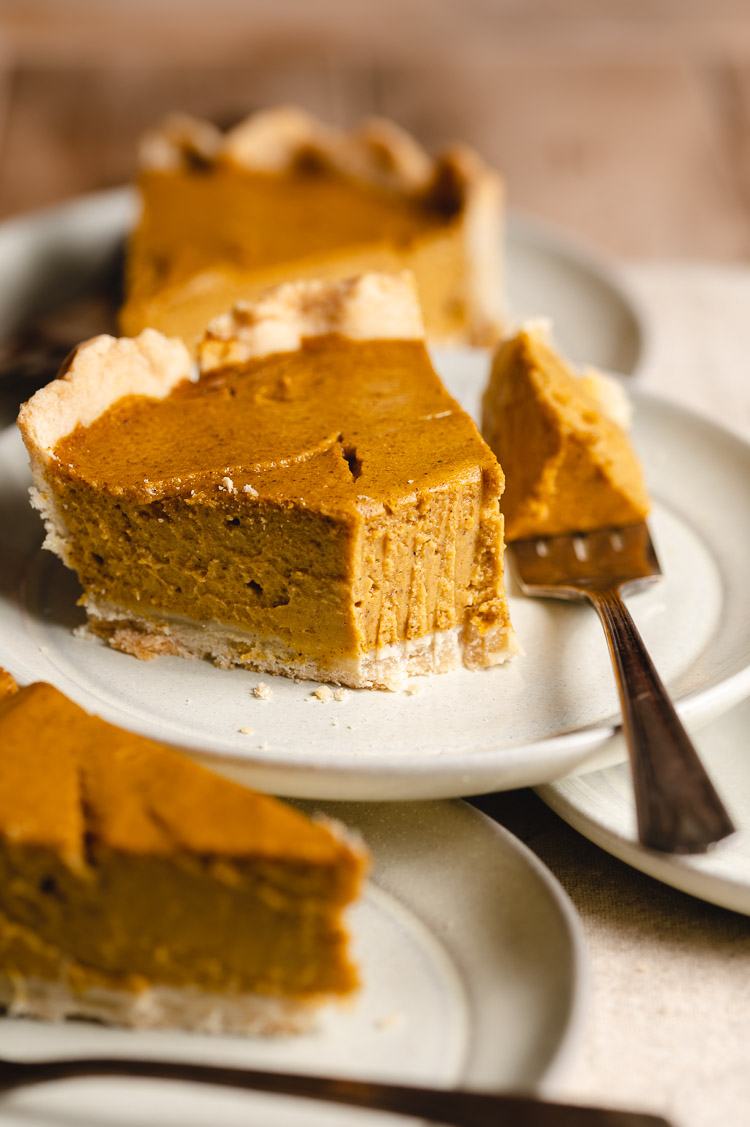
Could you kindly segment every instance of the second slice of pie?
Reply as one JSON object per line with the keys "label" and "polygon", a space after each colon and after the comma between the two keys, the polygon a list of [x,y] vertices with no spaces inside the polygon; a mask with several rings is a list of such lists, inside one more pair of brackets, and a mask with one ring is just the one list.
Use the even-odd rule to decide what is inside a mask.
{"label": "second slice of pie", "polygon": [[492,345],[498,338],[503,317],[502,274],[503,185],[500,177],[466,146],[452,146],[433,158],[410,135],[390,121],[371,118],[350,131],[335,130],[298,109],[279,107],[254,114],[225,134],[207,122],[180,115],[170,117],[143,139],[138,185],[142,212],[128,246],[125,301],[119,324],[128,336],[150,326],[183,339],[192,350],[210,320],[240,300],[256,300],[268,287],[303,278],[341,279],[366,272],[410,270],[414,274],[430,340],[444,344]]}
{"label": "second slice of pie", "polygon": [[416,292],[407,276],[367,275],[347,282],[302,282],[283,286],[213,322],[200,348],[200,376],[194,376],[185,346],[149,329],[133,340],[99,337],[78,348],[62,377],[37,393],[18,416],[35,477],[34,501],[48,524],[47,544],[80,576],[90,629],[114,646],[143,658],[170,653],[357,687],[397,688],[408,675],[493,666],[516,652],[503,583],[502,471],[471,420],[441,385],[427,355]]}
{"label": "second slice of pie", "polygon": [[112,725],[88,713],[50,684],[39,682],[20,688],[0,669],[0,1007],[13,1016],[27,1015],[52,1020],[75,1016],[134,1027],[175,1027],[214,1033],[282,1034],[308,1028],[322,1003],[350,998],[358,983],[343,913],[360,891],[368,857],[361,843],[334,822],[317,819],[211,772],[173,749]]}

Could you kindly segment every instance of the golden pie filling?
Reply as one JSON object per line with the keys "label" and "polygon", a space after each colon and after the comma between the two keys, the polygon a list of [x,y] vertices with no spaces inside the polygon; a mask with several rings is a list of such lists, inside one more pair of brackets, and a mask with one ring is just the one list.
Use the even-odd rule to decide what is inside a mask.
{"label": "golden pie filling", "polygon": [[460,301],[447,290],[447,278],[455,286],[461,279],[460,230],[456,219],[418,200],[393,198],[327,169],[314,168],[271,174],[222,165],[195,173],[148,171],[140,176],[139,187],[144,203],[142,218],[130,244],[129,297],[121,313],[122,331],[132,336],[149,325],[194,344],[210,320],[240,300],[252,300],[272,284],[303,276],[345,278],[369,269],[394,270],[416,267],[427,321],[440,323],[444,335],[460,332],[465,312]]}
{"label": "golden pie filling", "polygon": [[[138,636],[137,619],[163,613],[240,628],[241,634],[221,656],[226,661],[264,668],[263,650],[295,671],[352,683],[363,657],[396,649],[418,653],[420,642],[444,632],[461,635],[466,666],[482,666],[506,655],[511,635],[504,593],[502,566],[501,470],[469,419],[442,388],[420,340],[359,341],[328,335],[304,340],[299,350],[214,369],[195,382],[184,380],[163,400],[132,396],[121,398],[88,426],[78,426],[55,445],[57,507],[63,511],[69,537],[69,559],[85,590],[94,628],[140,656],[149,656],[149,641]],[[114,622],[96,610],[109,604],[120,608]],[[167,634],[156,637],[156,652],[170,649]],[[131,632],[122,616],[131,615],[137,630]],[[374,683],[390,679],[386,666]]]}
{"label": "golden pie filling", "polygon": [[371,275],[341,283],[303,282],[287,285],[213,323],[201,347],[200,377],[194,380],[185,346],[149,329],[134,340],[100,337],[80,347],[63,374],[22,408],[18,423],[30,452],[36,487],[34,502],[46,518],[49,546],[79,573],[91,628],[117,647],[145,658],[168,652],[363,687],[398,687],[407,675],[491,666],[517,652],[503,586],[502,470],[472,423],[442,386],[428,359],[414,286],[407,276]]}
{"label": "golden pie filling", "polygon": [[349,957],[341,911],[357,895],[366,863],[365,850],[330,826],[316,823],[287,806],[214,775],[173,750],[114,727],[84,711],[51,686],[38,682],[0,700],[0,1002],[13,1013],[45,1017],[86,1016],[124,1024],[270,1033],[302,1027],[319,1001],[352,992],[358,977]]}
{"label": "golden pie filling", "polygon": [[501,313],[501,181],[469,149],[455,148],[433,159],[392,122],[372,121],[349,134],[336,133],[299,111],[282,108],[255,115],[225,135],[205,123],[186,118],[170,119],[146,139],[138,187],[143,209],[128,248],[127,293],[120,320],[123,333],[134,336],[147,326],[180,337],[193,349],[209,321],[241,300],[255,300],[266,288],[297,278],[343,279],[369,271],[413,271],[430,338],[444,342],[486,344],[496,341]]}
{"label": "golden pie filling", "polygon": [[490,380],[483,399],[482,429],[486,440],[502,462],[509,483],[502,502],[508,541],[621,526],[640,522],[648,514],[650,503],[640,463],[626,431],[630,406],[615,379],[593,371],[580,376],[549,346],[544,329],[531,325],[502,343],[495,354]]}

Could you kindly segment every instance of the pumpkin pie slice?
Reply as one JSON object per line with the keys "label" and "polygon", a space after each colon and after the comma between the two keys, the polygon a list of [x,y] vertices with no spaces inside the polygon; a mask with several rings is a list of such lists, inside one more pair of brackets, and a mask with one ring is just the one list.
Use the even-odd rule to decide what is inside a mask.
{"label": "pumpkin pie slice", "polygon": [[49,684],[35,683],[12,693],[7,678],[0,685],[0,843],[0,1003],[10,1014],[55,1019],[82,1016],[120,1025],[264,1034],[295,1031],[309,1025],[320,1002],[347,997],[358,985],[341,912],[358,894],[366,862],[365,849],[331,822],[315,822],[290,807],[215,775],[172,749],[119,729],[87,713]]}
{"label": "pumpkin pie slice", "polygon": [[130,242],[126,275],[126,300],[121,313],[121,332],[133,337],[148,326],[182,338],[193,350],[209,321],[241,300],[254,300],[268,287],[298,278],[345,278],[366,272],[411,270],[416,279],[429,337],[434,343],[488,345],[498,340],[502,309],[501,272],[502,183],[471,149],[456,145],[432,159],[409,135],[389,121],[372,118],[347,134],[327,127],[300,110],[283,107],[255,114],[224,135],[205,121],[172,116],[143,140],[139,183],[143,214]]}
{"label": "pumpkin pie slice", "polygon": [[495,355],[490,380],[483,399],[483,435],[504,466],[508,485],[502,501],[508,541],[639,523],[646,517],[650,504],[641,467],[628,436],[629,404],[621,386],[612,378],[593,371],[579,376],[549,345],[544,325],[530,325],[502,343]]}
{"label": "pumpkin pie slice", "polygon": [[142,658],[173,654],[357,687],[397,688],[408,675],[496,665],[516,651],[503,585],[502,471],[471,420],[441,385],[427,354],[416,293],[408,276],[371,275],[341,283],[310,281],[289,284],[214,321],[200,347],[199,376],[193,373],[185,345],[149,329],[135,339],[97,338],[79,347],[63,375],[24,404],[18,421],[31,456],[36,487],[33,500],[48,524],[47,545],[79,574],[90,628],[117,648]]}

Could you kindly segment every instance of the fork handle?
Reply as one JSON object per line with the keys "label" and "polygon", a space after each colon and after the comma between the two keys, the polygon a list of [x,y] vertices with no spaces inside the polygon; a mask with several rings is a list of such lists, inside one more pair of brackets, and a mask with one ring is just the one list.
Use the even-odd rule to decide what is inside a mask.
{"label": "fork handle", "polygon": [[597,611],[605,631],[617,682],[634,787],[639,839],[645,846],[669,853],[699,853],[733,832],[735,828],[698,757],[697,753],[672,704],[617,587],[587,591],[586,595]]}
{"label": "fork handle", "polygon": [[242,1068],[171,1061],[97,1058],[24,1062],[0,1061],[0,1092],[25,1085],[79,1077],[134,1077],[183,1081],[272,1093],[394,1113],[452,1127],[575,1127],[670,1127],[670,1123],[659,1115],[643,1112],[546,1102],[532,1096],[464,1090],[434,1089],[369,1081],[261,1071]]}

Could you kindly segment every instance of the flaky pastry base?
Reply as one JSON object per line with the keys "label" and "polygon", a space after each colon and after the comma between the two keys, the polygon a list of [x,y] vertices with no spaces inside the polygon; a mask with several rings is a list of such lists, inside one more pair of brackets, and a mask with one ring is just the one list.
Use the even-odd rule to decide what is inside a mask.
{"label": "flaky pastry base", "polygon": [[458,626],[390,644],[360,655],[331,655],[325,658],[301,655],[277,638],[264,637],[218,622],[203,623],[172,614],[157,612],[149,616],[88,596],[85,601],[89,624],[79,631],[103,638],[114,648],[143,660],[169,655],[210,660],[220,668],[243,667],[259,672],[284,675],[293,679],[330,682],[353,688],[401,690],[410,677],[443,673],[462,667],[484,668],[501,663],[522,652],[511,628],[490,630],[481,635],[470,626]]}
{"label": "flaky pastry base", "polygon": [[208,1034],[240,1034],[266,1037],[303,1032],[313,1026],[320,1002],[256,994],[224,994],[205,992],[193,987],[177,987],[154,984],[136,992],[115,987],[93,986],[74,991],[65,981],[49,981],[34,977],[0,974],[0,1007],[11,1017],[31,1017],[49,1021],[72,1019],[94,1020],[110,1025],[141,1029],[175,1029]]}

